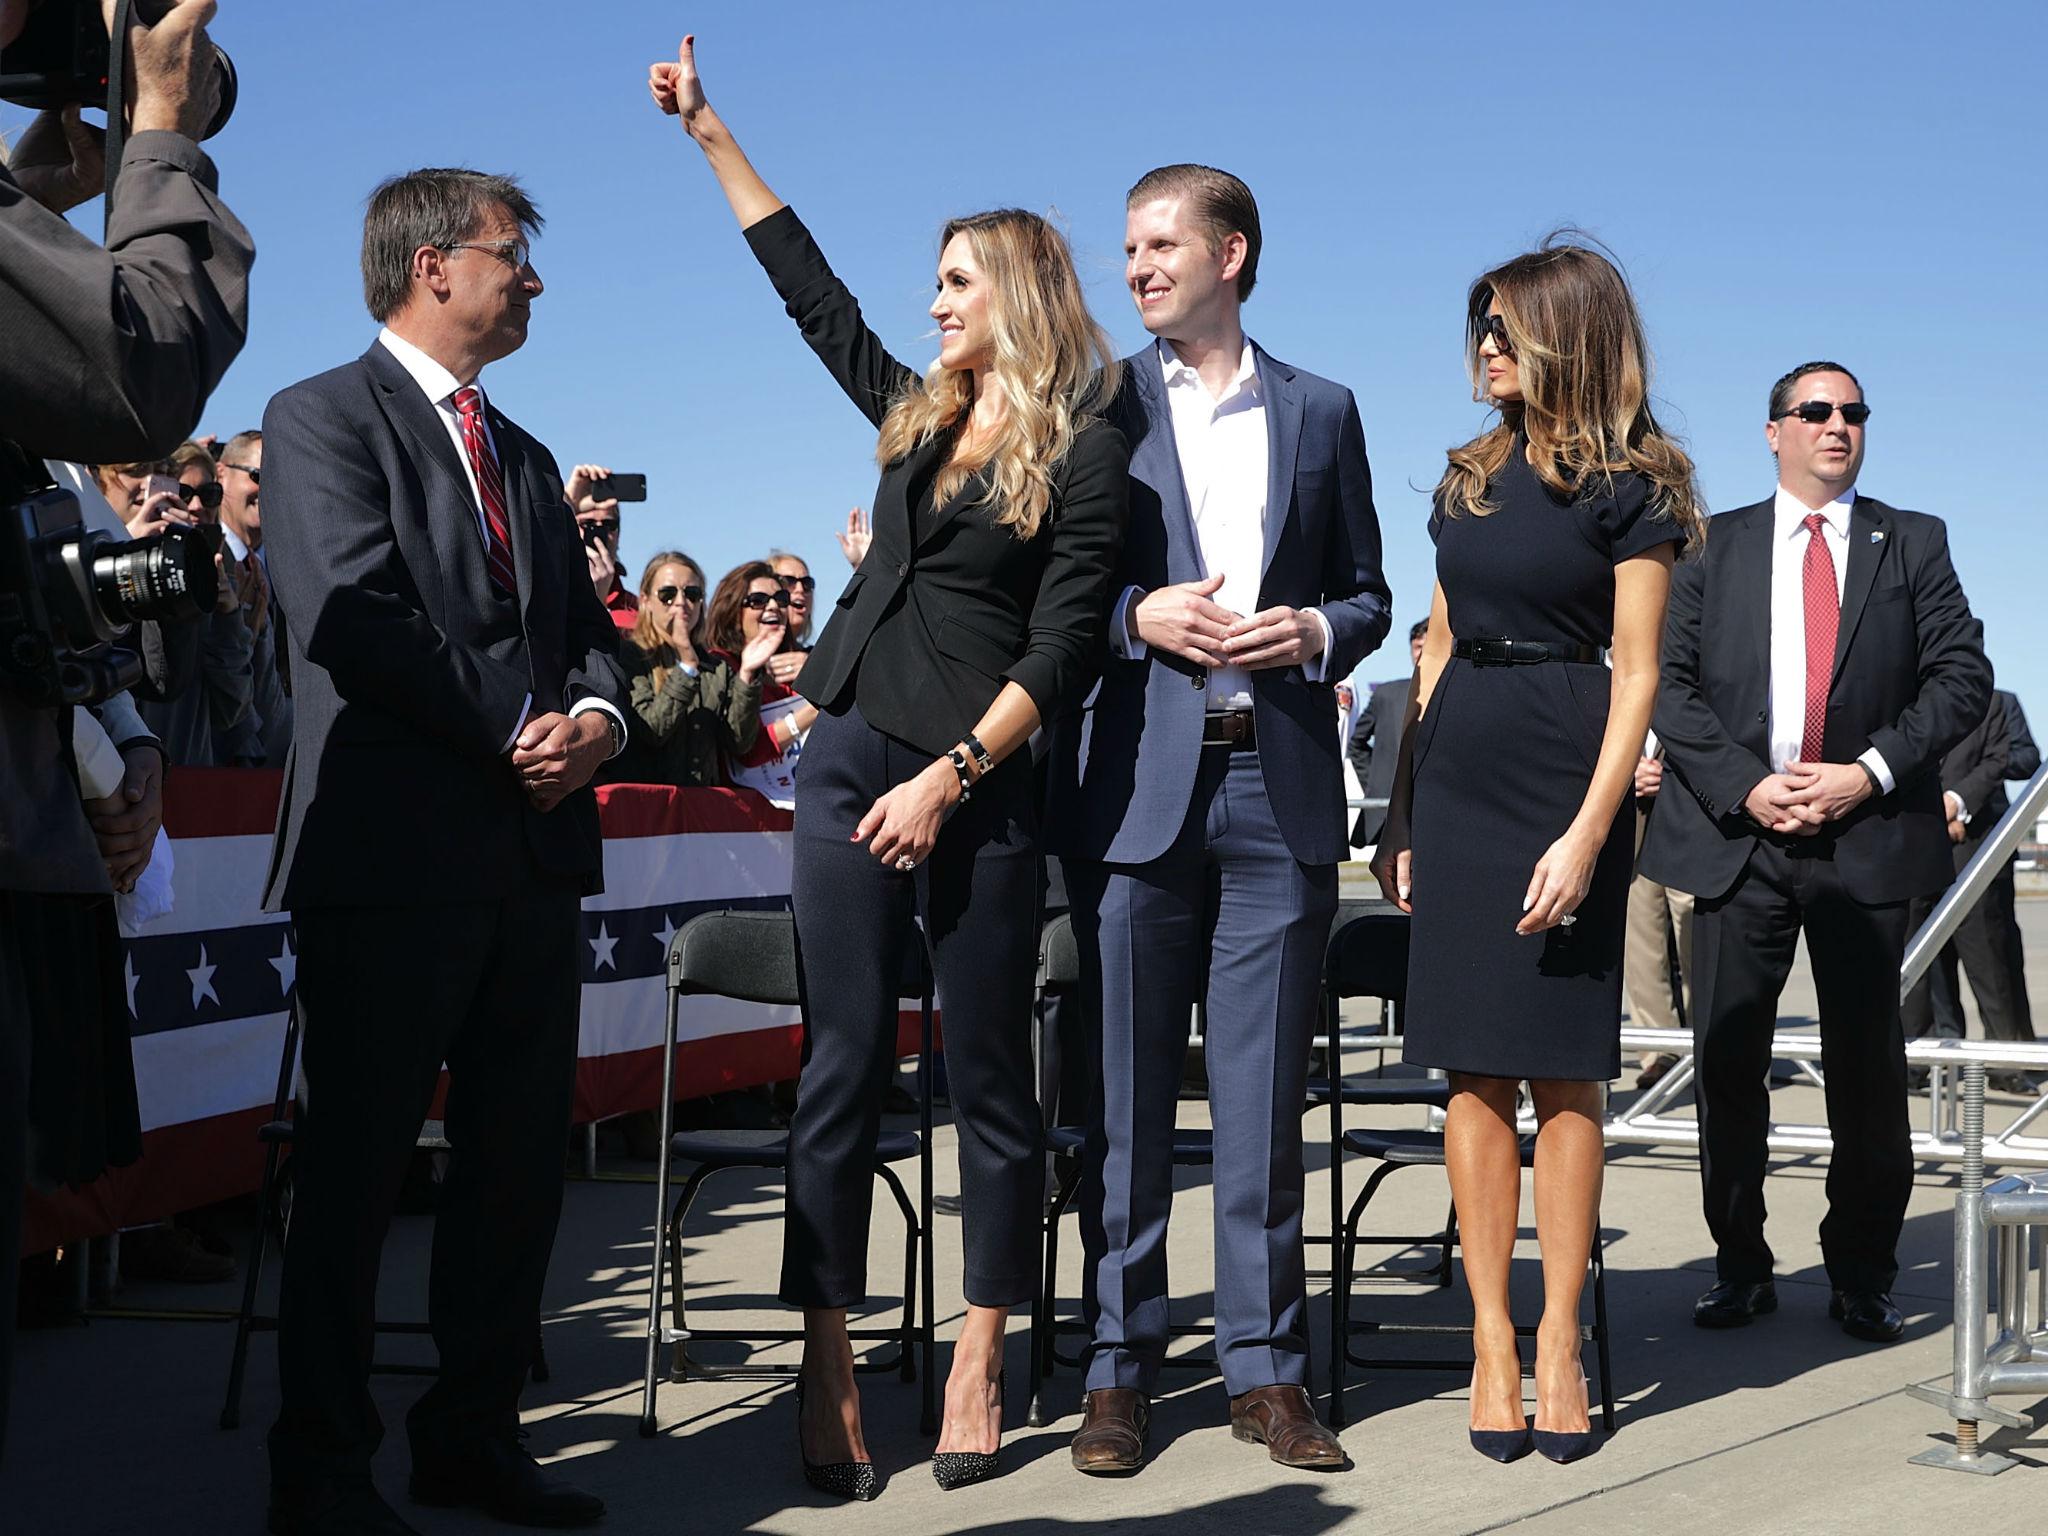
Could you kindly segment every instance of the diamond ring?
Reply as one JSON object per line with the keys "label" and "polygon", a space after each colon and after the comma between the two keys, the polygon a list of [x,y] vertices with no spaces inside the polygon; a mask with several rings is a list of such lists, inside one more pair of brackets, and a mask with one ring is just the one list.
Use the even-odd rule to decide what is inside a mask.
{"label": "diamond ring", "polygon": [[915,869],[917,861],[912,856],[905,855],[899,857],[895,862],[895,867],[900,871],[907,872]]}

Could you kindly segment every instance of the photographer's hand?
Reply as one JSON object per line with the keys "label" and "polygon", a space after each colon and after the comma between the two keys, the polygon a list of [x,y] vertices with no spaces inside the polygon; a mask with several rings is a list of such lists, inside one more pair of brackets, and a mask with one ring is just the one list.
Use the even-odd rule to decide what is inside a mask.
{"label": "photographer's hand", "polygon": [[564,490],[564,499],[577,515],[586,515],[602,510],[616,511],[617,503],[615,499],[601,502],[592,496],[592,488],[597,481],[610,479],[612,472],[610,468],[592,464],[577,464],[573,468]]}
{"label": "photographer's hand", "polygon": [[149,864],[162,815],[163,753],[154,741],[130,743],[122,752],[126,768],[122,787],[106,799],[86,802],[86,811],[115,890],[129,892]]}
{"label": "photographer's hand", "polygon": [[9,169],[24,192],[47,209],[62,214],[102,192],[105,179],[104,130],[82,122],[79,108],[75,103],[58,110],[45,110],[36,116],[9,153]]}
{"label": "photographer's hand", "polygon": [[[164,15],[154,25],[131,21],[127,43],[131,61],[131,132],[171,131],[196,141],[203,135],[219,105],[219,87],[214,48],[204,29],[216,12],[216,0],[170,0]],[[103,7],[111,28],[112,0],[103,0]]]}
{"label": "photographer's hand", "polygon": [[146,499],[125,524],[131,539],[142,539],[176,526],[196,526],[197,520],[187,509],[176,493],[161,492]]}

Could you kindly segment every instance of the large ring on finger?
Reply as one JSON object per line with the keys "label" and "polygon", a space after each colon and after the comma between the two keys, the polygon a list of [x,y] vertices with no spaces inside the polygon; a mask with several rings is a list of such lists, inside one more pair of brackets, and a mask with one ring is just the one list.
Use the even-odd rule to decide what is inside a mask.
{"label": "large ring on finger", "polygon": [[895,862],[895,869],[904,872],[909,872],[915,868],[917,862],[915,858],[907,854],[898,857]]}
{"label": "large ring on finger", "polygon": [[1577,917],[1573,914],[1566,914],[1559,919],[1560,926],[1569,928],[1577,922]]}

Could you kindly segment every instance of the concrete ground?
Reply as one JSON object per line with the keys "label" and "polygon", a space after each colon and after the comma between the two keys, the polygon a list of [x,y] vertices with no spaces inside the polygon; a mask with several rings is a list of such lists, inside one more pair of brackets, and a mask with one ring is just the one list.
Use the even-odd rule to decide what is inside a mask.
{"label": "concrete ground", "polygon": [[[1535,1458],[1497,1467],[1466,1448],[1466,1374],[1355,1370],[1346,1400],[1351,1470],[1328,1476],[1286,1471],[1228,1435],[1223,1387],[1207,1368],[1168,1371],[1155,1413],[1150,1464],[1129,1480],[1091,1480],[1070,1470],[1065,1447],[1076,1423],[1076,1375],[1064,1367],[1047,1386],[1047,1427],[1025,1428],[1023,1320],[1013,1323],[1003,1477],[946,1495],[929,1478],[930,1441],[918,1433],[918,1389],[886,1374],[863,1378],[868,1440],[887,1484],[876,1503],[845,1506],[810,1491],[798,1474],[788,1385],[760,1380],[663,1385],[656,1439],[636,1432],[653,1194],[642,1165],[608,1161],[600,1181],[571,1183],[550,1284],[544,1337],[553,1377],[525,1394],[531,1449],[608,1500],[610,1531],[700,1533],[993,1533],[1036,1536],[1093,1528],[1130,1536],[1334,1532],[1467,1533],[1496,1530],[1817,1533],[1911,1529],[2037,1531],[2048,1503],[2048,1430],[1999,1433],[1991,1443],[2023,1464],[1994,1479],[1908,1465],[1953,1428],[1903,1389],[1949,1372],[1952,1169],[1922,1166],[1911,1203],[1896,1297],[1909,1318],[1905,1341],[1886,1349],[1855,1343],[1828,1321],[1816,1229],[1824,1209],[1824,1162],[1778,1161],[1769,1184],[1782,1310],[1744,1331],[1713,1335],[1690,1326],[1689,1306],[1713,1278],[1692,1157],[1678,1152],[1614,1151],[1604,1204],[1619,1431],[1593,1458],[1566,1468]],[[88,1326],[21,1337],[0,1532],[179,1536],[263,1529],[265,1429],[276,1408],[274,1341],[257,1338],[240,1430],[216,1427],[232,1331],[221,1323],[100,1318]],[[742,1172],[709,1185],[685,1239],[694,1322],[788,1326],[771,1303],[780,1243],[778,1186]],[[419,1382],[379,1375],[372,1390],[391,1432],[375,1466],[380,1488],[423,1533],[497,1530],[485,1519],[407,1505],[402,1415]],[[1184,1171],[1171,1241],[1180,1317],[1205,1315],[1212,1253],[1208,1180]],[[385,1316],[422,1316],[429,1219],[401,1218],[386,1254]],[[1447,1204],[1441,1171],[1417,1168],[1392,1177],[1373,1209],[1380,1230],[1431,1231]],[[1462,1321],[1462,1290],[1361,1284],[1359,1311],[1386,1320]],[[123,1307],[233,1308],[237,1286],[126,1288]],[[941,1334],[957,1321],[958,1220],[942,1212],[937,1227]],[[2022,902],[2035,996],[2048,996],[2048,902]],[[1325,1223],[1328,1161],[1321,1115],[1309,1117],[1311,1233]],[[878,1210],[871,1283],[890,1291],[901,1268],[900,1227]],[[1528,1225],[1514,1276],[1521,1310],[1533,1319],[1539,1275]],[[1774,1095],[1779,1119],[1821,1119],[1818,1090],[1786,1085]],[[1062,1237],[1061,1290],[1072,1311],[1079,1247],[1070,1222]],[[1788,1021],[1813,1012],[1803,962],[1783,1005]],[[940,1132],[940,1194],[956,1189],[951,1130]],[[1318,1352],[1326,1345],[1327,1285],[1311,1282]],[[429,1360],[424,1340],[389,1339],[391,1358]],[[1419,1110],[1383,1112],[1380,1123],[1419,1124]],[[702,1345],[706,1359],[737,1359],[738,1346]]]}

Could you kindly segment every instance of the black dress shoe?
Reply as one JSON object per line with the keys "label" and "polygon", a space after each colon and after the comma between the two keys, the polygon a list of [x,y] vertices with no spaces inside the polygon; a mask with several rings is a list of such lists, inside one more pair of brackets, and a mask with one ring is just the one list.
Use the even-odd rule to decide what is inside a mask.
{"label": "black dress shoe", "polygon": [[1872,1343],[1891,1343],[1902,1337],[1904,1323],[1901,1312],[1887,1293],[1834,1290],[1831,1297],[1828,1316],[1841,1322],[1844,1333]]}
{"label": "black dress shoe", "polygon": [[592,1525],[604,1517],[605,1506],[599,1497],[547,1475],[521,1444],[521,1432],[512,1431],[469,1439],[425,1453],[416,1447],[409,1493],[416,1502],[433,1507],[475,1507],[508,1524],[545,1528],[571,1528]]}
{"label": "black dress shoe", "polygon": [[275,1536],[420,1536],[414,1527],[402,1519],[365,1480],[340,1487],[328,1486],[295,1494],[274,1489],[268,1510],[268,1530]]}
{"label": "black dress shoe", "polygon": [[1728,1328],[1746,1325],[1756,1317],[1777,1310],[1777,1299],[1773,1281],[1768,1279],[1758,1282],[1719,1281],[1698,1299],[1693,1310],[1693,1323],[1704,1328]]}

